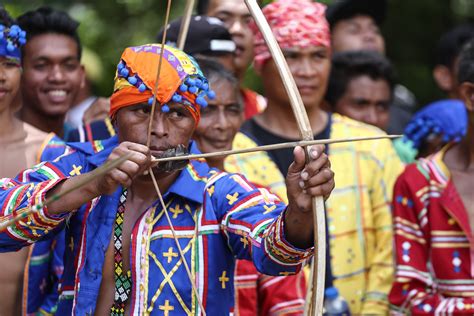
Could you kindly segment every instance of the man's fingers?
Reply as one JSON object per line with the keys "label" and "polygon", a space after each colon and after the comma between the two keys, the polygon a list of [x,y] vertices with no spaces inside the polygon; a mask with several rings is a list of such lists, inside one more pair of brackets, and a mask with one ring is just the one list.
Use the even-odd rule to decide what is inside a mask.
{"label": "man's fingers", "polygon": [[114,187],[113,182],[117,183],[125,187],[127,187],[131,185],[132,180],[129,176],[128,174],[121,170],[115,169],[113,171],[109,173],[107,177],[110,179],[105,179],[105,181],[107,181],[111,187]]}
{"label": "man's fingers", "polygon": [[303,148],[299,146],[297,146],[296,148],[295,146],[293,153],[294,157],[294,161],[293,162],[290,166],[288,170],[288,174],[294,173],[298,173],[303,170],[303,169],[305,165],[305,153]]}
{"label": "man's fingers", "polygon": [[150,155],[150,149],[145,145],[140,144],[131,142],[124,142],[120,144],[129,150],[139,152],[146,155]]}
{"label": "man's fingers", "polygon": [[129,178],[133,178],[137,175],[141,168],[140,169],[140,165],[135,162],[128,160],[121,164],[118,168],[121,171],[127,174]]}
{"label": "man's fingers", "polygon": [[335,184],[334,181],[331,180],[331,181],[324,183],[321,185],[316,186],[305,190],[306,194],[310,195],[314,197],[318,196],[322,196],[325,197],[329,195],[334,188]]}
{"label": "man's fingers", "polygon": [[308,178],[312,178],[311,177],[319,172],[319,170],[327,166],[329,160],[328,156],[324,153],[322,153],[315,159],[309,162],[305,167],[303,172],[305,172],[308,174]]}
{"label": "man's fingers", "polygon": [[303,181],[303,185],[302,187],[303,189],[307,189],[313,187],[323,184],[329,181],[333,178],[334,174],[334,173],[331,169],[324,167],[322,169],[307,180]]}
{"label": "man's fingers", "polygon": [[128,160],[136,163],[144,169],[148,168],[150,164],[151,160],[151,156],[149,148],[143,145],[129,142],[124,142],[122,146],[117,147],[111,154],[109,157],[111,159],[115,159],[129,153],[133,153]]}

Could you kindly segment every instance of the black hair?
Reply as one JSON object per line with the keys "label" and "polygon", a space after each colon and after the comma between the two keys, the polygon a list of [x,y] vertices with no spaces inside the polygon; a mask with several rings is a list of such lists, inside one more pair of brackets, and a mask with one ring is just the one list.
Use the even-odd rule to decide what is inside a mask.
{"label": "black hair", "polygon": [[3,6],[0,5],[0,24],[4,25],[4,26],[8,27],[14,24],[16,24],[16,22],[10,15]]}
{"label": "black hair", "polygon": [[206,15],[207,11],[209,7],[209,4],[210,0],[198,0],[197,9],[197,14],[200,15]]}
{"label": "black hair", "polygon": [[208,58],[198,57],[196,59],[205,77],[211,82],[211,78],[217,77],[229,81],[233,85],[239,88],[239,82],[237,78],[228,70],[221,64],[212,58]]}
{"label": "black hair", "polygon": [[332,65],[325,99],[326,99],[333,108],[337,102],[344,94],[350,81],[357,77],[364,76],[369,76],[371,79],[376,80],[382,79],[388,83],[392,96],[395,83],[395,76],[393,67],[388,59],[379,53],[371,51],[348,51],[334,54],[332,60]]}
{"label": "black hair", "polygon": [[436,49],[436,64],[447,66],[448,68],[452,68],[456,59],[464,45],[471,39],[474,38],[474,23],[467,23],[455,27],[442,35],[439,40]]}
{"label": "black hair", "polygon": [[467,82],[474,83],[474,39],[471,39],[463,48],[460,53],[459,57],[458,74],[458,82],[460,83]]}
{"label": "black hair", "polygon": [[66,12],[54,9],[50,7],[44,6],[33,11],[29,11],[18,17],[19,26],[26,31],[28,40],[36,36],[50,33],[54,33],[68,36],[76,42],[78,49],[78,59],[81,59],[82,48],[77,29],[80,23],[70,17]]}

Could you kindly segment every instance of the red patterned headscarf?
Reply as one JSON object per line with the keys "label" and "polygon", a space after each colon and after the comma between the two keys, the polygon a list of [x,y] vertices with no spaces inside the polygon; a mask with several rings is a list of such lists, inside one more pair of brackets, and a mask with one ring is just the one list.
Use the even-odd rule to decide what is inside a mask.
{"label": "red patterned headscarf", "polygon": [[[304,48],[312,46],[321,46],[330,47],[330,34],[329,25],[325,17],[326,6],[322,4],[313,2],[310,0],[278,0],[262,8],[263,12],[279,44],[283,48]],[[254,64],[255,69],[260,69],[267,60],[272,57],[265,42],[263,36],[254,22],[252,22],[251,27],[254,32],[254,49],[255,51]]]}

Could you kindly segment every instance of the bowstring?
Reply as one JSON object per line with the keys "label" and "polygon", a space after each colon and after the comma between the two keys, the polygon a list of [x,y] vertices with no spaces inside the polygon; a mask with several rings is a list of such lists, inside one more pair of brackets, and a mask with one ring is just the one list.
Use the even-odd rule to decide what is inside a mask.
{"label": "bowstring", "polygon": [[[169,225],[180,256],[186,271],[196,298],[203,315],[206,316],[205,310],[194,282],[194,278],[188,265],[178,239],[167,208],[151,166],[148,170],[161,205],[163,209]],[[167,33],[167,29],[170,13],[171,4],[172,0],[168,0],[164,25],[165,25],[161,43],[161,48],[155,84],[154,88],[152,92],[153,96],[153,100],[150,113],[147,138],[147,147],[150,147],[151,138],[151,134],[153,123],[154,114],[156,109],[157,95],[159,80],[163,58],[165,44]],[[195,234],[192,239],[196,240],[197,231]]]}

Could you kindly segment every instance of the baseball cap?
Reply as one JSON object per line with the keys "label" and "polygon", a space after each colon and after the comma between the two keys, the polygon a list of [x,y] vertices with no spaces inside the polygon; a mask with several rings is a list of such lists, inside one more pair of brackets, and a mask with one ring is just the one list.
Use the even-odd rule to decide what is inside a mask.
{"label": "baseball cap", "polygon": [[[214,17],[198,15],[191,17],[189,28],[184,48],[185,52],[191,55],[199,54],[206,55],[215,55],[230,54],[234,53],[236,46],[230,34],[222,21]],[[166,44],[172,46],[177,46],[177,44],[182,18],[178,18],[167,25],[167,40]],[[157,41],[161,42],[164,29],[162,29],[157,37]]]}
{"label": "baseball cap", "polygon": [[367,15],[373,18],[376,23],[380,26],[384,21],[386,16],[387,2],[386,0],[336,0],[330,5],[328,7],[326,11],[326,17],[332,28],[335,23],[341,20],[348,19],[356,15],[360,14]]}

